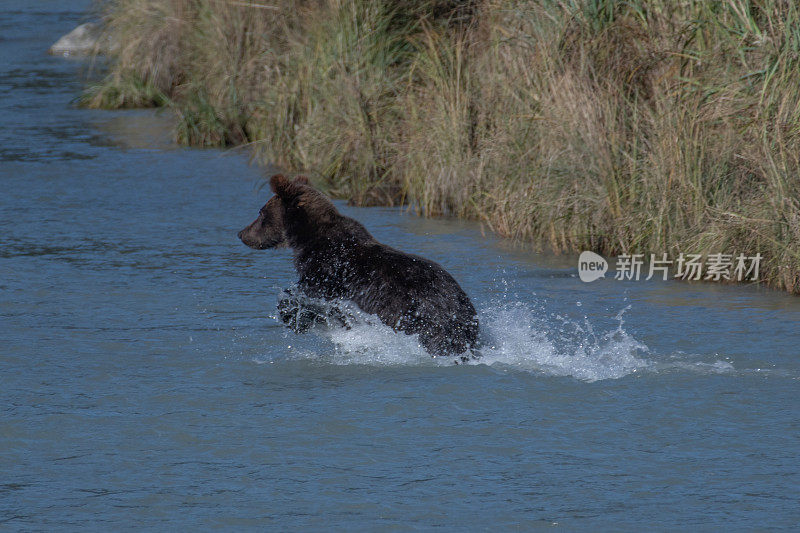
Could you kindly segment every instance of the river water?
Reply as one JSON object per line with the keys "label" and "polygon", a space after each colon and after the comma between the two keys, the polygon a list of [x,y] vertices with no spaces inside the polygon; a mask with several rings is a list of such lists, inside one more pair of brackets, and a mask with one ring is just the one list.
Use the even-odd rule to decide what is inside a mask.
{"label": "river water", "polygon": [[249,250],[235,238],[267,198],[262,172],[241,153],[179,148],[169,143],[168,119],[147,111],[106,112],[75,109],[85,63],[46,56],[45,49],[84,18],[87,1],[5,1],[0,22],[0,507],[0,526],[21,530],[242,528],[307,529],[529,529],[541,526],[574,529],[740,529],[800,526],[800,335],[800,299],[752,286],[604,280],[583,284],[577,277],[576,258],[537,254],[483,233],[477,224],[446,220],[423,220],[399,209],[340,207],[384,242],[438,261],[458,279],[479,310],[486,346],[479,364],[457,365],[425,355],[411,338],[365,323],[348,330],[321,330],[298,336],[286,331],[274,318],[277,293],[294,281],[290,252]]}

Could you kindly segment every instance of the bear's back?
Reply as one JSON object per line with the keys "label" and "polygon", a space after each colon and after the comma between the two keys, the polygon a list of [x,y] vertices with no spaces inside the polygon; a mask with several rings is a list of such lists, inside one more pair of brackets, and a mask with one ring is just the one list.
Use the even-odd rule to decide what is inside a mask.
{"label": "bear's back", "polygon": [[476,343],[478,334],[477,314],[470,300],[452,276],[439,264],[419,256],[403,252],[378,242],[355,220],[343,216],[342,227],[354,230],[340,234],[332,238],[330,232],[296,256],[296,264],[300,277],[300,286],[309,295],[326,298],[345,298],[354,302],[365,312],[377,315],[386,325],[408,334],[419,334],[422,345],[433,355],[461,354]]}

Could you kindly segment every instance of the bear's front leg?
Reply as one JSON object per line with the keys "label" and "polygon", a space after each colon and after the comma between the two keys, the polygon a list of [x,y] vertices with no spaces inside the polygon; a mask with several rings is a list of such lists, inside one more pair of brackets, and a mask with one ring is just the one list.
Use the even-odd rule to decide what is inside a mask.
{"label": "bear's front leg", "polygon": [[334,304],[305,296],[304,294],[295,295],[291,290],[284,290],[278,302],[278,311],[281,322],[295,333],[305,333],[316,324],[332,327],[343,327],[349,330],[352,317]]}

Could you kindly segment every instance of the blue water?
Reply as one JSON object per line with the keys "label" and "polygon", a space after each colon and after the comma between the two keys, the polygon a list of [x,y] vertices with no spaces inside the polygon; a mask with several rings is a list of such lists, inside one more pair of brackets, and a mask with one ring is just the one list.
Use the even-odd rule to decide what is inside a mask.
{"label": "blue water", "polygon": [[245,153],[185,149],[169,144],[169,118],[148,112],[92,112],[73,107],[86,64],[43,54],[56,38],[82,21],[88,1],[4,1],[0,27],[0,509],[0,529],[21,530],[242,528],[287,530],[416,529],[488,530],[557,527],[568,530],[800,528],[800,339],[798,298],[752,286],[602,280],[586,285],[577,278],[576,257],[538,254],[483,233],[477,224],[422,219],[397,209],[339,207],[365,224],[383,242],[439,261],[459,280],[479,310],[487,346],[480,364],[458,365],[426,356],[411,338],[365,322],[351,330],[322,330],[295,337],[274,320],[277,293],[295,280],[288,251],[250,251],[235,238],[266,199],[261,170],[248,166]]}

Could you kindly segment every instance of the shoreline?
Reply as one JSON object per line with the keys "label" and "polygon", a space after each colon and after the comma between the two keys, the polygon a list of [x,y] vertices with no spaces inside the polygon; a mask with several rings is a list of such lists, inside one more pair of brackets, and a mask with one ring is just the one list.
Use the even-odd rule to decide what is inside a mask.
{"label": "shoreline", "polygon": [[83,105],[96,108],[169,107],[178,116],[177,141],[196,146],[252,145],[258,162],[273,162],[291,172],[308,172],[334,195],[360,205],[413,205],[422,216],[448,215],[480,221],[496,234],[559,253],[592,251],[608,258],[626,254],[663,255],[677,261],[681,254],[761,256],[760,283],[797,294],[800,290],[800,95],[795,81],[800,73],[794,36],[800,37],[800,9],[770,0],[756,13],[740,12],[731,5],[674,5],[665,1],[616,3],[595,11],[590,1],[568,9],[555,2],[476,2],[417,1],[395,10],[386,2],[314,3],[275,2],[272,10],[203,0],[199,2],[137,0],[110,3],[104,15],[107,35],[121,46],[111,53],[108,73],[84,93]]}

